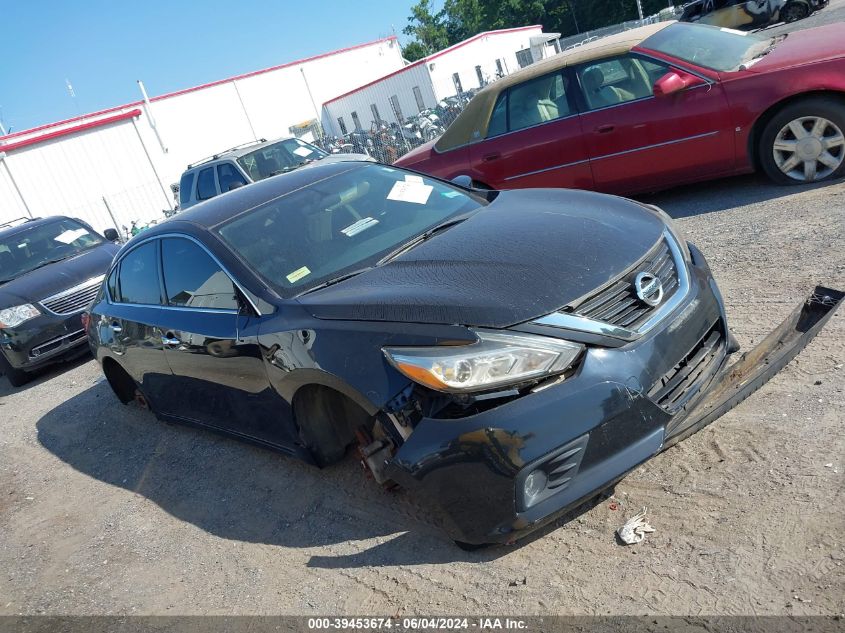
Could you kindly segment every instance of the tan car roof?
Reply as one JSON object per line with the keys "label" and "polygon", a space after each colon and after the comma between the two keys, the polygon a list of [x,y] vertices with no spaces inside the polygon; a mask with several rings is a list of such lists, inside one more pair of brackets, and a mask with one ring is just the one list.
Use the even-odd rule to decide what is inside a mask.
{"label": "tan car roof", "polygon": [[662,22],[633,29],[602,38],[563,52],[535,63],[495,82],[477,93],[466,107],[435,144],[435,149],[441,152],[451,150],[486,137],[487,127],[491,112],[500,93],[509,87],[563,68],[589,61],[626,53],[650,36],[668,26],[671,22]]}

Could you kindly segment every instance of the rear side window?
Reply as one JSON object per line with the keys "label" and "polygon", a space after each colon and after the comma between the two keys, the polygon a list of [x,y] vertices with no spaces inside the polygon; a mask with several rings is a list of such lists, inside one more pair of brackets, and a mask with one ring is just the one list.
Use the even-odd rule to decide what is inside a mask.
{"label": "rear side window", "polygon": [[232,163],[225,163],[220,163],[217,167],[218,181],[221,192],[224,193],[235,187],[247,184],[245,178]]}
{"label": "rear side window", "polygon": [[184,238],[163,238],[162,243],[162,256],[164,281],[168,305],[210,309],[238,309],[238,303],[234,284],[226,274],[214,261],[205,250],[192,241]]}
{"label": "rear side window", "polygon": [[217,194],[215,184],[213,167],[203,169],[199,172],[197,184],[197,197],[200,201],[214,197]]}
{"label": "rear side window", "polygon": [[116,267],[112,272],[108,280],[108,289],[109,295],[113,300],[118,301],[119,297],[117,285],[118,268]]}
{"label": "rear side window", "polygon": [[180,203],[184,204],[190,201],[195,177],[195,172],[186,172],[181,178],[179,187]]}
{"label": "rear side window", "polygon": [[558,72],[527,81],[519,85],[510,88],[508,98],[508,118],[510,130],[517,130],[554,120],[569,115],[570,111],[566,95],[564,80],[563,76]]}
{"label": "rear side window", "polygon": [[121,260],[119,271],[118,300],[124,303],[157,305],[161,302],[157,260],[157,249],[155,240],[135,248]]}
{"label": "rear side window", "polygon": [[507,91],[500,94],[494,107],[488,127],[487,133],[487,137],[493,137],[507,132]]}

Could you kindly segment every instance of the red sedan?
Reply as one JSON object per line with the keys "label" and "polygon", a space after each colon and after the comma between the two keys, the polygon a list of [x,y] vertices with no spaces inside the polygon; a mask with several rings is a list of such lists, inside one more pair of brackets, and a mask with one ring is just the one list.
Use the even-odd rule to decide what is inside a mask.
{"label": "red sedan", "polygon": [[489,188],[568,187],[629,194],[761,169],[773,180],[784,184],[814,182],[842,176],[845,167],[845,25],[838,24],[770,37],[687,23],[656,24],[615,35],[560,54],[501,79],[478,93],[441,137],[404,155],[396,164],[448,179],[471,179],[476,186]]}

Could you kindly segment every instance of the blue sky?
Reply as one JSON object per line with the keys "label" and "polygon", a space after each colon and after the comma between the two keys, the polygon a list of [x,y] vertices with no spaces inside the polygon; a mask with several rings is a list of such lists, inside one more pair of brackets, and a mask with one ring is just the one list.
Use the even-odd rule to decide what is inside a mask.
{"label": "blue sky", "polygon": [[[3,58],[0,62],[0,118],[7,129],[19,130],[140,99],[136,79],[141,79],[152,96],[391,35],[394,28],[402,43],[407,39],[401,33],[415,0],[256,0],[252,1],[222,0],[144,0],[140,2],[93,0],[15,0],[0,2],[0,23],[3,27]],[[64,80],[71,82],[76,96],[72,99]]]}

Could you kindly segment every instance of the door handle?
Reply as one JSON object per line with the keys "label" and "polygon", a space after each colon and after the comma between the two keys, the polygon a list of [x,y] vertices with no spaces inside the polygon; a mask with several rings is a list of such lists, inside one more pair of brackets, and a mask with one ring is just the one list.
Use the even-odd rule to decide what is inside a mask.
{"label": "door handle", "polygon": [[181,344],[180,339],[175,337],[172,332],[169,332],[161,337],[161,341],[163,346],[168,347],[177,346]]}
{"label": "door handle", "polygon": [[501,153],[495,152],[493,153],[487,154],[482,157],[483,162],[488,162],[499,159],[501,157]]}
{"label": "door handle", "polygon": [[111,330],[115,333],[119,333],[118,334],[122,332],[122,328],[118,322],[117,321],[113,321],[110,325]]}
{"label": "door handle", "polygon": [[602,125],[595,128],[595,132],[602,134],[613,132],[615,130],[615,126],[613,125]]}

